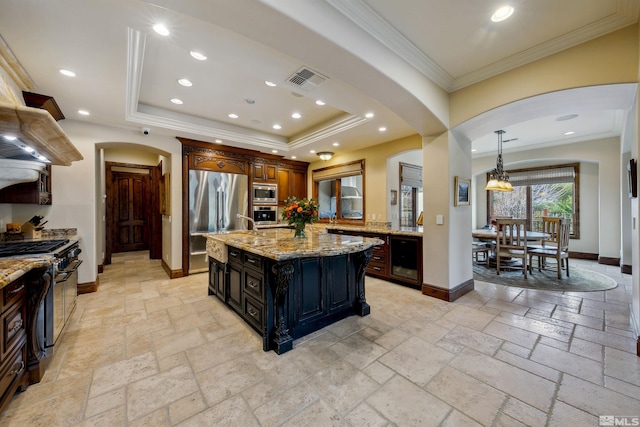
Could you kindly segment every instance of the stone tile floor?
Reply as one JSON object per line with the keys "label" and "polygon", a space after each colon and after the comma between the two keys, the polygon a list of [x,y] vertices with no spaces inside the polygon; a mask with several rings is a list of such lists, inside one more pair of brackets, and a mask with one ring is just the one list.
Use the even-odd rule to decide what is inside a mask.
{"label": "stone tile floor", "polygon": [[635,355],[635,340],[629,320],[630,275],[621,275],[618,268],[577,260],[571,266],[599,271],[618,280],[618,288],[603,292],[562,294],[476,282],[476,289],[452,304],[424,296],[418,291],[368,277],[365,284],[372,315],[348,318],[296,342],[294,350],[280,356],[262,351],[260,337],[214,297],[207,296],[205,274],[168,280],[158,261],[147,260],[147,251],[116,255],[100,277],[99,292],[81,295],[71,321],[62,336],[42,382],[17,395],[0,418],[1,426],[202,426],[213,425],[254,426],[568,426],[598,426],[598,415],[640,416],[640,358]]}

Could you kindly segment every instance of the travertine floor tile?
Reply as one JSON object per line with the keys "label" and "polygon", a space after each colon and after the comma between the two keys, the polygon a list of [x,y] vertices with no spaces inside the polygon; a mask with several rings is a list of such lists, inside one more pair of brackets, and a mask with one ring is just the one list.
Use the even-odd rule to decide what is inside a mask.
{"label": "travertine floor tile", "polygon": [[640,359],[635,354],[636,339],[630,327],[631,280],[618,269],[579,259],[575,265],[612,276],[621,285],[611,291],[562,293],[510,287],[477,281],[474,290],[453,303],[426,297],[417,290],[366,277],[366,293],[373,312],[367,317],[353,316],[295,341],[293,350],[282,355],[262,351],[262,338],[216,298],[207,295],[207,274],[169,280],[158,260],[149,260],[147,252],[116,254],[101,276],[98,293],[79,295],[78,305],[57,344],[42,381],[15,396],[0,417],[0,426],[16,427],[101,426],[107,427],[168,426],[391,426],[535,426],[598,425],[597,415],[640,415]]}

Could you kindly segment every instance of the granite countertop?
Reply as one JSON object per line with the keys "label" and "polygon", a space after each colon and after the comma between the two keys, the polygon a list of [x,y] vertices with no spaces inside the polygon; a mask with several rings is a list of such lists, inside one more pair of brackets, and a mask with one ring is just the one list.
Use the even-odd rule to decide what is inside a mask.
{"label": "granite countertop", "polygon": [[423,237],[423,226],[407,227],[388,227],[364,225],[330,224],[326,226],[326,230],[336,230],[349,231],[366,232],[393,235],[416,236]]}
{"label": "granite countertop", "polygon": [[41,267],[49,267],[53,259],[53,255],[45,254],[43,255],[32,255],[28,256],[24,255],[20,256],[1,258],[0,261],[0,289],[3,288],[30,271],[30,270]]}
{"label": "granite countertop", "polygon": [[215,245],[211,240],[217,241],[233,247],[248,251],[254,254],[279,261],[304,257],[327,256],[333,256],[362,251],[377,245],[384,244],[382,240],[374,238],[367,238],[359,236],[354,236],[331,234],[324,232],[319,232],[313,229],[307,229],[306,238],[293,238],[294,230],[278,228],[266,230],[259,230],[257,234],[245,231],[218,234],[214,233],[207,234],[207,252],[214,258]]}

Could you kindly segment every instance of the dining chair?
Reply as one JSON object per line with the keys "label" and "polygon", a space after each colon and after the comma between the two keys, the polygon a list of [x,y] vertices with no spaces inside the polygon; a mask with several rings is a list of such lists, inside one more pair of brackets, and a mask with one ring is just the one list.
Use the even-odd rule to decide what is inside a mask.
{"label": "dining chair", "polygon": [[532,245],[533,244],[528,245],[529,251],[533,249],[543,249],[550,246],[557,246],[559,240],[560,224],[563,219],[558,217],[542,217],[542,223],[541,232],[547,234],[549,237],[544,238],[539,242],[542,244]]}
{"label": "dining chair", "polygon": [[554,239],[543,239],[541,247],[529,248],[529,262],[531,275],[533,272],[533,256],[537,257],[538,270],[548,267],[546,263],[547,258],[554,258],[556,261],[555,267],[557,271],[558,280],[562,278],[562,270],[566,269],[567,278],[569,275],[569,251],[570,229],[570,222],[566,220],[562,219],[559,223],[558,231]]}
{"label": "dining chair", "polygon": [[498,275],[500,274],[501,262],[511,258],[518,258],[522,260],[521,265],[513,264],[504,265],[510,268],[522,268],[525,280],[527,277],[527,264],[528,260],[526,226],[526,219],[517,219],[499,218],[497,221],[497,229],[498,231],[496,239],[496,271]]}
{"label": "dining chair", "polygon": [[[485,264],[488,269],[489,267],[489,253],[490,249],[489,245],[485,242],[474,241],[472,244],[472,251],[473,261],[478,265],[481,261]],[[480,259],[480,255],[482,255],[482,259]]]}

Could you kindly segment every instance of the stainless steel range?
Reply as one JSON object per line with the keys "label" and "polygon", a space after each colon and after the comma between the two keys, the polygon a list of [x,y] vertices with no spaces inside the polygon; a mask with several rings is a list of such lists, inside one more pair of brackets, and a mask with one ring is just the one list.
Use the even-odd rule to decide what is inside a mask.
{"label": "stainless steel range", "polygon": [[75,307],[77,298],[77,270],[82,261],[77,258],[81,251],[77,240],[59,239],[52,240],[30,241],[19,241],[0,243],[0,257],[47,254],[54,255],[54,260],[49,271],[52,278],[52,283],[39,310],[37,330],[38,334],[38,342],[40,349],[46,351],[48,355],[52,355],[54,345]]}

